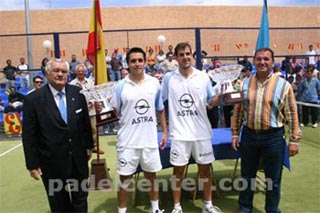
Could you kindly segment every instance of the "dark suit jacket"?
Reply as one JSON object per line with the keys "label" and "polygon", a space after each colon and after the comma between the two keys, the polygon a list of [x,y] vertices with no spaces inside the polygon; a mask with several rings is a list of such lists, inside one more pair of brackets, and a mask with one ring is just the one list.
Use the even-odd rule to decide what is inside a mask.
{"label": "dark suit jacket", "polygon": [[66,178],[70,177],[72,170],[76,169],[78,174],[84,177],[88,177],[88,164],[87,149],[93,149],[93,143],[92,134],[86,101],[84,96],[79,93],[80,87],[69,85],[65,85],[68,119],[68,124],[65,123],[61,116],[52,94],[48,85],[45,85],[44,87],[26,96],[24,103],[23,114],[23,130],[22,137],[27,169],[32,170],[41,167],[43,175],[48,178]]}

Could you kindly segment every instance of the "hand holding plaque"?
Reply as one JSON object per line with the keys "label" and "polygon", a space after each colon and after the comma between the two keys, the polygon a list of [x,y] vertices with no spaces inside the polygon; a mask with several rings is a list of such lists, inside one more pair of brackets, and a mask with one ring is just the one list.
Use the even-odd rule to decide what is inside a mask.
{"label": "hand holding plaque", "polygon": [[[105,124],[114,122],[118,120],[115,110],[111,107],[110,101],[115,91],[115,89],[117,82],[109,82],[103,84],[97,85],[90,89],[81,90],[80,92],[84,94],[85,95],[88,102],[95,103],[96,115],[95,113],[96,118],[97,126],[100,126]],[[98,108],[99,110],[96,109]]]}
{"label": "hand holding plaque", "polygon": [[243,101],[243,93],[240,91],[236,91],[233,86],[232,82],[237,79],[240,75],[241,71],[244,67],[241,65],[230,65],[228,66],[224,66],[220,68],[217,68],[213,70],[208,72],[208,75],[216,82],[221,85],[221,94],[219,102],[219,105],[233,105],[235,104]]}

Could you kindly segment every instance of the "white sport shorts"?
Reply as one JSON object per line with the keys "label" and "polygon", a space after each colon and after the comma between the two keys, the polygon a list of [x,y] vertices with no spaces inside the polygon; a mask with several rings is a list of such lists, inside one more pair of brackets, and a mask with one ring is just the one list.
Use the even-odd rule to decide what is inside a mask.
{"label": "white sport shorts", "polygon": [[192,153],[192,156],[198,165],[199,164],[208,164],[213,162],[215,158],[214,157],[213,149],[212,147],[211,140],[191,141],[186,141],[172,140],[171,148],[170,153],[170,163],[175,166],[182,166],[187,165]]}
{"label": "white sport shorts", "polygon": [[143,171],[150,172],[157,172],[161,170],[162,166],[160,158],[159,149],[157,148],[148,148],[140,149],[126,148],[126,149],[119,151],[117,151],[117,173],[120,175],[125,175],[123,176],[131,175],[135,173],[139,164],[140,164],[141,167]]}

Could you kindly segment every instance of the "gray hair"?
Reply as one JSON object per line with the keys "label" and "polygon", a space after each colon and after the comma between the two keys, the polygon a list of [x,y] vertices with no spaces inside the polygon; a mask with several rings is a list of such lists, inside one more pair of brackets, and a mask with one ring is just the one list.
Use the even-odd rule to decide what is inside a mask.
{"label": "gray hair", "polygon": [[45,69],[46,73],[48,73],[52,71],[52,64],[53,62],[58,63],[64,63],[66,65],[68,73],[70,69],[69,63],[63,59],[59,58],[53,58],[49,60],[46,65]]}
{"label": "gray hair", "polygon": [[77,69],[81,67],[85,70],[87,70],[87,66],[86,68],[85,64],[78,64],[77,66],[76,64],[75,71],[79,70]]}

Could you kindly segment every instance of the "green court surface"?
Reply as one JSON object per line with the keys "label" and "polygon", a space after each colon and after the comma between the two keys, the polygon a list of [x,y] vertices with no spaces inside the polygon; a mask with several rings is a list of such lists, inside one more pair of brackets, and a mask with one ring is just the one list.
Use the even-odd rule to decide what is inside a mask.
{"label": "green court surface", "polygon": [[[319,128],[314,129],[309,127],[303,127],[303,138],[301,141],[300,154],[291,159],[291,172],[284,168],[282,183],[282,196],[280,206],[283,213],[318,213],[320,205],[320,137]],[[25,168],[25,162],[20,138],[3,141],[1,138],[0,147],[0,212],[7,213],[23,212],[28,213],[39,213],[50,212],[42,182],[33,180]],[[105,191],[89,191],[89,212],[117,212],[116,186],[113,186],[111,190]],[[105,153],[102,157],[106,159],[107,164],[110,169],[110,174],[114,184],[117,179],[116,169],[116,153],[115,148],[116,136],[100,136],[100,143]],[[220,198],[219,199],[213,191],[213,203],[221,208],[224,213],[235,213],[238,209],[237,200],[238,192],[234,190],[220,190]],[[213,162],[214,176],[218,183],[224,178],[232,178],[235,160],[224,160]],[[195,202],[192,201],[190,192],[183,191],[182,196],[182,204],[184,212],[201,212],[202,205],[201,192],[198,193]],[[150,206],[146,192],[138,191],[137,196],[136,207],[132,207],[131,193],[128,205],[128,212],[150,212]],[[171,212],[173,204],[170,186],[167,191],[165,185],[160,185],[160,203],[161,209],[165,209],[165,212]],[[264,198],[265,193],[261,190],[257,190],[254,199],[254,212],[264,212]],[[158,178],[169,181],[172,172],[172,168],[167,168],[158,173]],[[197,166],[193,164],[189,166],[188,177],[196,177]],[[236,175],[239,177],[239,167]]]}

